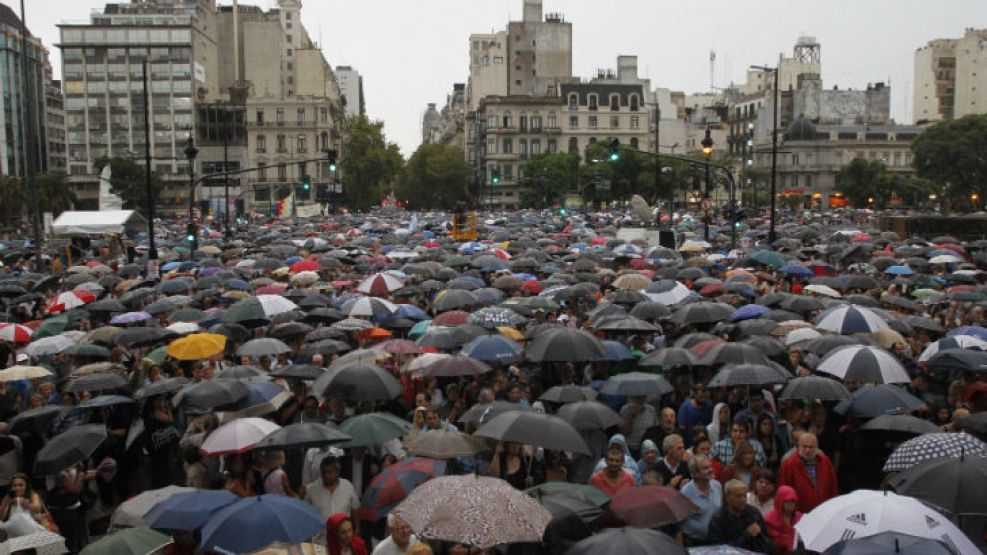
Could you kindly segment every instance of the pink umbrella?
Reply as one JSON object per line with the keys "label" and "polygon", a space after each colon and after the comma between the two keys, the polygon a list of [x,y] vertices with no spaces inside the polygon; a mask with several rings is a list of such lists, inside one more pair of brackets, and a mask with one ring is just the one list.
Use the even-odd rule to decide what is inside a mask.
{"label": "pink umbrella", "polygon": [[284,288],[274,285],[270,285],[259,288],[254,292],[258,295],[276,295],[283,296],[285,292]]}

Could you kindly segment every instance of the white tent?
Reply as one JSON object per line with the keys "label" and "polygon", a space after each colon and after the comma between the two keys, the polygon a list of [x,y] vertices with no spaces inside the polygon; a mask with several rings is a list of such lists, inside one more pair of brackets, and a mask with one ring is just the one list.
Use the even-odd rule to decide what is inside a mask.
{"label": "white tent", "polygon": [[52,223],[52,231],[55,236],[122,234],[127,231],[141,231],[146,229],[146,221],[140,214],[133,210],[111,210],[107,211],[65,211]]}

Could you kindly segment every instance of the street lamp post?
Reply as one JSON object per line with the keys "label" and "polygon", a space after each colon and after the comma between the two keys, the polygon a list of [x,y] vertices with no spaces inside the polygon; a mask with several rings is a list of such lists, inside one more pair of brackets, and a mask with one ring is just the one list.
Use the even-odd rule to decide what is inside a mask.
{"label": "street lamp post", "polygon": [[194,217],[195,187],[195,182],[194,163],[199,150],[195,147],[193,137],[190,133],[184,152],[189,163],[189,195],[188,218],[188,229],[190,248],[189,260],[192,260],[198,244],[198,232]]}
{"label": "street lamp post", "polygon": [[[660,126],[661,114],[660,105],[656,97],[654,105],[655,107],[655,134],[654,138],[655,142],[655,199],[657,200],[659,193],[660,195],[661,180],[660,141]],[[672,219],[671,202],[669,205],[669,225],[672,225]]]}
{"label": "street lamp post", "polygon": [[145,124],[144,128],[145,148],[145,182],[147,198],[148,234],[148,277],[157,277],[158,269],[158,257],[154,232],[155,206],[156,200],[152,191],[151,168],[151,139],[150,127],[151,123],[150,108],[150,97],[148,83],[148,60],[145,58],[142,68]]}
{"label": "street lamp post", "polygon": [[765,66],[761,66],[751,65],[751,69],[758,69],[764,71],[769,71],[773,73],[772,134],[772,157],[770,207],[770,212],[769,231],[768,238],[769,244],[773,244],[777,238],[775,229],[776,219],[776,198],[777,194],[776,190],[777,168],[778,137],[779,87],[778,67],[772,68]]}
{"label": "street lamp post", "polygon": [[701,152],[703,157],[707,162],[705,165],[705,190],[703,196],[703,207],[705,212],[704,221],[704,240],[709,241],[710,235],[710,216],[708,207],[710,202],[711,176],[711,167],[708,163],[712,154],[714,144],[711,135],[709,124],[707,124],[705,135],[701,143]]}

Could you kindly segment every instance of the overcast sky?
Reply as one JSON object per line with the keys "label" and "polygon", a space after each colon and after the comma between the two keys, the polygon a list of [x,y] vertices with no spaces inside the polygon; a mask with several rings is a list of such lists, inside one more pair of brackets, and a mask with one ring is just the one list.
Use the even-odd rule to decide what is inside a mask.
{"label": "overcast sky", "polygon": [[[655,0],[544,0],[544,13],[561,12],[573,25],[573,70],[579,76],[592,77],[598,68],[615,68],[617,54],[637,54],[641,76],[652,78],[652,85],[690,92],[710,90],[709,51],[716,51],[714,78],[716,87],[743,81],[749,64],[773,64],[780,52],[789,56],[799,35],[815,36],[822,45],[823,85],[859,88],[881,80],[892,86],[892,116],[903,124],[911,121],[914,50],[933,38],[960,37],[966,27],[987,27],[987,1],[978,0],[817,0],[813,2],[785,0],[706,0],[699,2]],[[468,34],[505,29],[508,20],[521,20],[522,0],[305,0],[301,18],[311,37],[320,44],[331,66],[353,65],[363,77],[368,116],[385,121],[385,134],[409,156],[421,142],[421,117],[429,101],[443,104],[454,83],[468,79]],[[57,22],[87,21],[92,10],[104,7],[105,0],[26,0],[28,27],[49,46],[58,41]],[[278,0],[244,1],[239,3],[275,7]],[[61,73],[58,48],[51,48],[56,75]],[[18,11],[17,0],[1,0]]]}

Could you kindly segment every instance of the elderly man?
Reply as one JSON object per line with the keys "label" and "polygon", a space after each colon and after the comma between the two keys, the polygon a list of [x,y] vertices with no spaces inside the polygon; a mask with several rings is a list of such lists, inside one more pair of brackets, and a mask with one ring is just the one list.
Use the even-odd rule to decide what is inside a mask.
{"label": "elderly man", "polygon": [[679,489],[690,479],[690,474],[687,463],[684,461],[685,447],[683,438],[677,434],[670,434],[663,439],[662,450],[664,455],[658,462],[655,469],[661,476],[664,485],[675,489]]}
{"label": "elderly man", "polygon": [[408,524],[392,513],[389,513],[387,517],[387,523],[390,535],[376,546],[371,555],[404,555],[409,547],[419,542]]}
{"label": "elderly man", "polygon": [[813,433],[805,432],[798,437],[797,444],[797,453],[788,457],[783,461],[779,470],[777,482],[779,487],[785,485],[792,487],[798,495],[798,502],[797,507],[800,512],[807,513],[827,500],[838,495],[838,484],[834,468],[830,460],[823,452],[819,450],[817,437]]}
{"label": "elderly man", "polygon": [[588,484],[595,487],[612,498],[617,493],[625,489],[634,487],[636,481],[632,474],[624,469],[624,465],[625,455],[623,449],[616,447],[611,447],[606,454],[606,466],[592,475],[588,481]]}
{"label": "elderly man", "polygon": [[710,520],[722,504],[722,488],[719,482],[713,479],[713,470],[711,461],[707,456],[697,454],[693,456],[689,463],[689,469],[692,480],[680,489],[681,493],[699,507],[699,511],[681,523],[681,529],[689,545],[701,545],[706,543]]}
{"label": "elderly man", "polygon": [[726,544],[760,553],[775,553],[775,546],[766,533],[766,527],[761,513],[754,507],[747,504],[747,498],[748,488],[744,482],[735,479],[728,481],[724,487],[724,505],[714,514],[709,524],[709,541],[714,544]]}

